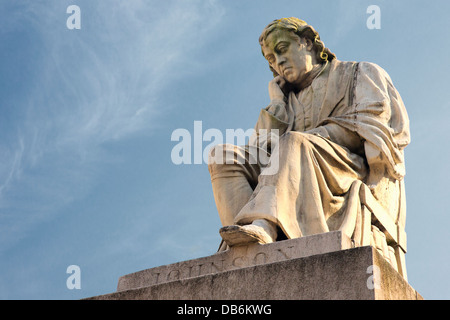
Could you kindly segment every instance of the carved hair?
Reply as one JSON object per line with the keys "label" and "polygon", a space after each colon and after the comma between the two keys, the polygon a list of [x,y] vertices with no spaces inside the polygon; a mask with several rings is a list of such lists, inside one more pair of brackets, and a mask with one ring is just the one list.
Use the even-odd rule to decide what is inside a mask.
{"label": "carved hair", "polygon": [[[304,21],[294,17],[289,18],[284,18],[275,20],[265,27],[259,39],[259,42],[262,47],[263,42],[268,36],[271,32],[277,29],[282,29],[287,30],[292,32],[301,38],[303,38],[311,40],[319,62],[322,63],[336,59],[335,54],[330,51],[324,44],[320,39],[318,32],[311,26]],[[275,75],[277,75],[275,71],[271,66],[270,68]]]}

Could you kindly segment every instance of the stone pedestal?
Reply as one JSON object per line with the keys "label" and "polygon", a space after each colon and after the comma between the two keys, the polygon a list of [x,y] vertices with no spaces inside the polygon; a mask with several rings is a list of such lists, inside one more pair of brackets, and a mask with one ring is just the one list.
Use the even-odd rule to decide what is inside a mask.
{"label": "stone pedestal", "polygon": [[327,233],[263,245],[255,244],[243,247],[238,247],[206,257],[153,268],[122,276],[119,280],[117,292],[89,298],[110,300],[127,299],[141,300],[146,299],[161,300],[251,300],[348,299],[378,300],[383,299],[423,299],[420,295],[407,283],[375,249],[369,246],[356,248],[352,248],[352,242],[340,232]]}

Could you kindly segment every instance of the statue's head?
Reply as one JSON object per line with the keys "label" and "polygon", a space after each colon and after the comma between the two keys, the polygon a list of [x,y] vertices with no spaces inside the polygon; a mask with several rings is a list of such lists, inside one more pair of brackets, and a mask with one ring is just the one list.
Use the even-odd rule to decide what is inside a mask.
{"label": "statue's head", "polygon": [[[265,27],[259,39],[259,42],[262,49],[265,44],[266,39],[273,33],[282,31],[290,33],[292,36],[300,41],[304,41],[310,43],[315,56],[315,60],[319,63],[325,63],[326,61],[330,61],[336,58],[336,57],[324,44],[320,39],[318,32],[304,21],[297,18],[292,17],[290,18],[284,18],[275,20]],[[269,61],[269,66],[275,77],[278,75],[277,71],[271,66]],[[267,58],[263,50],[263,55]]]}

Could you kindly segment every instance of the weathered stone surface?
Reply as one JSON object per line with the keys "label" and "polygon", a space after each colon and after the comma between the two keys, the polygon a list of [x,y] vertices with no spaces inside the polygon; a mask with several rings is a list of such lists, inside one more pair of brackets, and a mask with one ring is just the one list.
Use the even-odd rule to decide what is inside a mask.
{"label": "weathered stone surface", "polygon": [[389,299],[414,300],[422,298],[392,267],[375,249],[368,246],[332,252],[248,267],[181,280],[177,280],[160,284],[98,296],[89,299],[109,300],[128,299],[139,300],[144,299],[163,300],[225,300],[229,299],[244,300],[274,300],[325,299],[339,300],[344,299],[370,300]]}
{"label": "weathered stone surface", "polygon": [[211,147],[208,163],[214,197],[222,226],[219,232],[228,246],[247,244],[255,239],[263,243],[275,242],[281,232],[290,239],[333,230],[340,230],[360,246],[375,245],[385,257],[407,280],[405,263],[406,243],[405,221],[406,215],[404,148],[410,143],[409,121],[407,112],[400,95],[386,71],[378,65],[368,62],[341,61],[320,41],[318,31],[301,19],[291,17],[274,20],[264,28],[259,40],[262,52],[275,76],[268,83],[269,102],[263,106],[247,145],[219,144]]}
{"label": "weathered stone surface", "polygon": [[346,249],[352,248],[352,241],[339,231],[335,231],[311,236],[277,242],[269,244],[263,245],[256,243],[246,246],[233,247],[229,250],[225,251],[209,256],[153,268],[122,276],[119,280],[117,290],[120,291],[159,284],[167,282],[201,276],[251,266],[276,262]]}

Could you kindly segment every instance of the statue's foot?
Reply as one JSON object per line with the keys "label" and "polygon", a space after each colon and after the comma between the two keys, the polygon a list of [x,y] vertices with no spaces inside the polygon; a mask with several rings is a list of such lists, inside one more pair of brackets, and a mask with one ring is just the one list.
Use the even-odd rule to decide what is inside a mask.
{"label": "statue's foot", "polygon": [[265,244],[274,242],[275,240],[264,228],[254,224],[250,224],[241,226],[237,225],[226,226],[220,229],[219,232],[222,238],[230,247],[234,246],[247,245],[252,243],[256,243]]}

